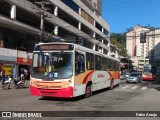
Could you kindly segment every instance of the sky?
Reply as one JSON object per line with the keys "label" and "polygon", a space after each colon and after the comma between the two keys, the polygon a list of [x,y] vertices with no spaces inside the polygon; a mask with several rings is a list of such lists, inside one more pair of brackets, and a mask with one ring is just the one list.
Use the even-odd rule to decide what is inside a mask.
{"label": "sky", "polygon": [[122,33],[127,32],[127,28],[129,28],[137,26],[138,24],[141,26],[148,26],[153,27],[160,28],[160,0],[102,0],[102,17],[109,23],[110,27],[110,32],[113,33]]}

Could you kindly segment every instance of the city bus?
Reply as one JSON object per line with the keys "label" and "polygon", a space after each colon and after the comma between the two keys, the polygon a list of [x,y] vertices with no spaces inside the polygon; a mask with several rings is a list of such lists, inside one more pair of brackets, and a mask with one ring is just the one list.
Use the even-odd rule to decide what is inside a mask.
{"label": "city bus", "polygon": [[143,68],[142,69],[142,81],[154,81],[156,78],[156,67],[151,65],[152,64],[144,64]]}
{"label": "city bus", "polygon": [[108,88],[113,89],[116,84],[117,86],[120,82],[120,63],[119,59],[113,58],[107,55],[101,53],[79,45],[78,44],[68,43],[54,42],[49,43],[42,43],[36,44],[35,48],[33,52],[32,64],[30,73],[31,73],[30,89],[31,95],[36,96],[50,97],[67,98],[71,98],[83,95],[83,96],[87,97],[91,96],[93,92],[101,89]]}

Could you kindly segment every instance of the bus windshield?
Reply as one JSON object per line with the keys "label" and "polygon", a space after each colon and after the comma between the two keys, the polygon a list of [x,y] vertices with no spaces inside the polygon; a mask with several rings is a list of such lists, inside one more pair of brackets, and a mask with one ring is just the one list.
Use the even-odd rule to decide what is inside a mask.
{"label": "bus windshield", "polygon": [[72,53],[70,52],[35,52],[33,55],[33,59],[31,73],[32,77],[35,78],[46,80],[51,80],[62,79],[66,79],[71,77],[73,73],[72,60]]}
{"label": "bus windshield", "polygon": [[144,71],[143,69],[144,73],[151,73],[151,66],[144,66]]}

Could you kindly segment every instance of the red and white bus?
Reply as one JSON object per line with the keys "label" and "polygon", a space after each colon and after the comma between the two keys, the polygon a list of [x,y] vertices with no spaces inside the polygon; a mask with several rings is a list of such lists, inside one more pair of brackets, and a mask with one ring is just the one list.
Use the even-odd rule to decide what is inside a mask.
{"label": "red and white bus", "polygon": [[81,95],[85,95],[87,97],[93,94],[91,93],[93,92],[104,88],[108,88],[113,89],[114,86],[120,83],[120,73],[119,68],[120,64],[119,60],[106,55],[95,51],[90,49],[76,44],[68,43],[53,42],[51,43],[40,43],[35,46],[35,50],[33,52],[33,58],[31,72],[30,91],[33,96],[45,96],[54,97],[69,98],[76,97]]}
{"label": "red and white bus", "polygon": [[149,65],[151,64],[144,64],[142,71],[142,80],[145,81],[154,81],[156,78],[156,67],[154,66]]}

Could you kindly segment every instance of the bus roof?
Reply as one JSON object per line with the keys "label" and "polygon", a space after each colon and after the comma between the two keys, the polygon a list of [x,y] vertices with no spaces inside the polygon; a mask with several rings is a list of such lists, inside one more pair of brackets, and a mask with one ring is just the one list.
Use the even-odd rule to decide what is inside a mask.
{"label": "bus roof", "polygon": [[99,52],[88,48],[77,44],[72,43],[60,42],[49,42],[47,43],[39,43],[35,45],[37,46],[41,45],[45,45],[49,44],[47,45],[52,44],[63,44],[74,45],[74,49],[75,49],[87,52],[92,53],[96,55],[100,55],[104,57],[118,61],[121,61],[118,59],[105,54]]}

